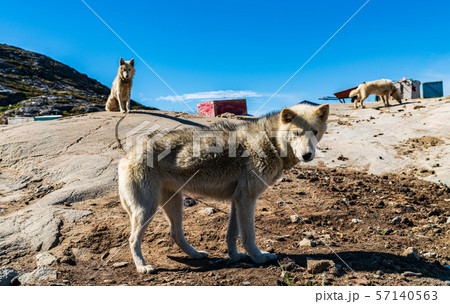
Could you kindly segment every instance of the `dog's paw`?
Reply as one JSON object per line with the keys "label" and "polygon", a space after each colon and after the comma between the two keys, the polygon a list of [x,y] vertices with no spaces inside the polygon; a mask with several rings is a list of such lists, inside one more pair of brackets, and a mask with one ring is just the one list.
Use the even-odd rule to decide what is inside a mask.
{"label": "dog's paw", "polygon": [[262,264],[272,260],[276,260],[277,259],[277,255],[265,252],[264,251],[261,255],[253,256],[251,256],[251,258],[254,262],[258,264]]}
{"label": "dog's paw", "polygon": [[234,262],[235,262],[239,261],[248,257],[248,255],[244,253],[234,253],[236,254],[229,255],[230,260]]}
{"label": "dog's paw", "polygon": [[195,252],[191,254],[190,253],[190,258],[195,259],[201,259],[205,258],[210,254],[204,251],[197,251]]}
{"label": "dog's paw", "polygon": [[136,266],[137,270],[138,273],[147,274],[151,274],[156,272],[156,270],[150,265],[145,265],[143,266]]}

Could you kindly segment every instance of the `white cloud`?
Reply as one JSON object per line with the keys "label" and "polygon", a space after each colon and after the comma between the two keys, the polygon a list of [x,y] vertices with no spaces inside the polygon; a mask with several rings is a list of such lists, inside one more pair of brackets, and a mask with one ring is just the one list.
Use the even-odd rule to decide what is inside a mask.
{"label": "white cloud", "polygon": [[228,98],[243,98],[262,97],[262,95],[250,90],[240,90],[236,91],[232,90],[219,90],[217,91],[199,92],[187,94],[176,96],[171,95],[167,96],[161,96],[156,99],[158,101],[168,101],[172,102],[179,101],[202,100],[212,100]]}

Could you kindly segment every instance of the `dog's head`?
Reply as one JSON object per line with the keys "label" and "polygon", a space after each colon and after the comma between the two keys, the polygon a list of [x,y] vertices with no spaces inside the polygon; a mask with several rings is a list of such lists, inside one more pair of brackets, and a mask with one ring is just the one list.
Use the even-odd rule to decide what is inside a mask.
{"label": "dog's head", "polygon": [[120,58],[119,74],[121,78],[126,80],[128,79],[132,79],[134,75],[135,71],[134,66],[134,59],[129,60],[131,61],[126,61],[122,58]]}
{"label": "dog's head", "polygon": [[396,88],[394,88],[391,95],[397,102],[401,104],[402,102],[401,94],[400,94],[398,89]]}
{"label": "dog's head", "polygon": [[314,107],[307,105],[296,105],[282,110],[280,114],[280,135],[287,144],[292,150],[298,160],[302,160],[307,162],[313,160],[316,154],[316,146],[326,131],[329,112],[329,105],[325,104],[318,107]]}

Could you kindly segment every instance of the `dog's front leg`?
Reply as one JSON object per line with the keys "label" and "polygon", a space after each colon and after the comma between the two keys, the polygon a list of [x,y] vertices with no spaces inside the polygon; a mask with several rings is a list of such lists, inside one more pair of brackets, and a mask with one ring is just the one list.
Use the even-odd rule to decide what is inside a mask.
{"label": "dog's front leg", "polygon": [[121,92],[119,90],[118,97],[118,102],[120,110],[121,113],[125,113],[125,111],[123,103],[123,97]]}
{"label": "dog's front leg", "polygon": [[130,94],[127,94],[125,100],[125,104],[126,112],[129,113],[130,111]]}
{"label": "dog's front leg", "polygon": [[256,199],[246,199],[237,201],[237,206],[238,210],[237,215],[239,224],[239,228],[242,241],[244,247],[254,262],[260,264],[278,258],[275,254],[266,253],[262,253],[257,246],[255,240],[255,228],[254,219],[256,204]]}
{"label": "dog's front leg", "polygon": [[237,244],[236,244],[239,233],[239,229],[237,213],[237,209],[236,202],[232,201],[230,205],[230,215],[229,219],[226,239],[228,248],[228,252],[229,258],[233,261],[237,261],[249,256],[243,253],[238,253]]}

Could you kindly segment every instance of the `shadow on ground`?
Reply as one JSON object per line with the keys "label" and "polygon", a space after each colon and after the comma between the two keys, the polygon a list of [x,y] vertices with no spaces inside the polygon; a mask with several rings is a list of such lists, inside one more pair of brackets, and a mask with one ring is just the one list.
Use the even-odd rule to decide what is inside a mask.
{"label": "shadow on ground", "polygon": [[[386,273],[400,273],[409,272],[420,273],[422,277],[434,278],[445,281],[450,280],[450,270],[435,262],[431,263],[423,259],[418,261],[405,257],[388,253],[376,252],[351,251],[349,252],[339,252],[339,258],[334,254],[321,254],[289,255],[279,254],[279,260],[267,263],[262,266],[275,265],[279,267],[278,262],[285,258],[289,258],[302,267],[307,267],[307,259],[322,260],[332,260],[336,264],[340,264],[343,266],[341,275],[345,273],[356,272],[375,272],[380,270]],[[252,263],[249,258],[238,262],[234,262],[229,259],[208,258],[201,260],[193,260],[188,257],[183,257],[167,256],[172,260],[186,265],[193,268],[189,271],[196,272],[205,272],[222,269],[237,267],[243,263]],[[186,270],[168,269],[160,269],[157,271],[177,272]],[[344,260],[347,266],[341,261]]]}

